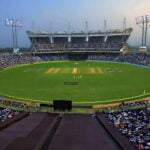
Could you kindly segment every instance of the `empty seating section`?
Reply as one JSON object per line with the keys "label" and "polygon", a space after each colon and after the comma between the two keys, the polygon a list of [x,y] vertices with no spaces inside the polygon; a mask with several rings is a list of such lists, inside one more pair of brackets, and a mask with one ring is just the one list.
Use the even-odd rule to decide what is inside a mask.
{"label": "empty seating section", "polygon": [[34,150],[32,149],[41,150],[77,150],[75,149],[82,150],[84,149],[89,150],[97,150],[101,149],[108,150],[116,150],[121,148],[118,143],[114,140],[103,126],[98,120],[95,114],[58,114],[42,113],[33,113],[20,121],[13,124],[0,132],[0,140],[1,150],[28,150]]}
{"label": "empty seating section", "polygon": [[[34,129],[43,119],[46,115],[47,114],[41,113],[33,113],[33,114],[28,116],[28,117],[25,118],[20,121],[13,124],[7,128],[1,131],[0,132],[0,146],[1,144],[0,149],[2,150],[4,149],[16,139],[16,138],[21,137],[23,138],[24,137],[28,136]],[[26,144],[22,145],[22,148],[24,145]],[[17,145],[16,146],[17,148]]]}
{"label": "empty seating section", "polygon": [[111,140],[104,131],[98,123],[94,116],[93,117],[90,115],[76,115],[72,114],[74,115],[64,115],[61,122],[59,127],[50,144],[48,148],[50,150],[61,150],[59,149],[68,150],[77,150],[75,149],[82,150],[84,149],[89,150],[97,150],[101,148],[108,150],[115,149],[119,148],[111,141]]}
{"label": "empty seating section", "polygon": [[[40,123],[39,121],[38,123],[28,135],[23,137],[18,137],[11,143],[6,147],[6,150],[16,150],[16,148],[19,149],[24,150],[22,149],[27,150],[31,150],[35,148],[36,147],[38,148],[38,144],[44,135],[48,130],[50,127],[50,130],[53,126],[53,122],[55,122],[56,118],[57,115],[45,113],[46,114],[38,113],[37,112],[35,120],[36,118],[38,121],[38,117],[41,117]],[[39,143],[39,145],[40,147],[41,145]],[[28,124],[30,124],[29,122]],[[32,124],[31,125],[32,127]]]}

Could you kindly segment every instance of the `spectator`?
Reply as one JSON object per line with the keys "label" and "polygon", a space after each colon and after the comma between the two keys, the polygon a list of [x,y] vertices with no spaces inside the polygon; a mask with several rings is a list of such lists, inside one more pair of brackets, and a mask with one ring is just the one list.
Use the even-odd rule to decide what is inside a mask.
{"label": "spectator", "polygon": [[137,149],[141,150],[146,149],[150,149],[150,111],[146,110],[138,110],[134,111],[123,111],[120,113],[109,113],[108,116],[109,121],[115,125],[117,127],[121,134],[122,134],[128,137],[131,143],[132,142],[137,148]]}

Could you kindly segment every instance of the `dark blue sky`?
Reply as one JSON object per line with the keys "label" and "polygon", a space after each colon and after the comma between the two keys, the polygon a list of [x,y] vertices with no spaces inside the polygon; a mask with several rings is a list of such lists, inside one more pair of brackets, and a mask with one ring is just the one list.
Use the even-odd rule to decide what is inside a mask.
{"label": "dark blue sky", "polygon": [[[0,0],[0,47],[10,47],[12,44],[11,29],[5,26],[5,18],[12,18],[19,19],[23,22],[23,27],[19,29],[18,37],[19,39],[19,46],[28,47],[30,44],[25,31],[32,28],[36,31],[63,31],[68,30],[68,22],[70,22],[72,31],[79,31],[85,29],[85,21],[88,21],[89,25],[89,30],[103,30],[103,23],[106,18],[107,24],[108,29],[117,29],[122,27],[123,18],[126,17],[127,21],[127,26],[133,27],[134,31],[130,39],[129,38],[129,43],[133,45],[139,45],[141,39],[140,34],[141,36],[141,31],[139,27],[135,23],[135,17],[147,14],[150,14],[150,0]],[[52,24],[52,28],[50,28],[50,24]],[[149,36],[148,41],[150,44]]]}

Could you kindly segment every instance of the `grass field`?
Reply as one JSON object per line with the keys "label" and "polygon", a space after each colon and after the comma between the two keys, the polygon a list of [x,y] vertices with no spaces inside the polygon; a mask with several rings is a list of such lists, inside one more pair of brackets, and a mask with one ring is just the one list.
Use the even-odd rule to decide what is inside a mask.
{"label": "grass field", "polygon": [[99,62],[77,61],[62,61],[60,62],[49,62],[18,66],[4,70],[0,72],[0,96],[4,96],[10,99],[13,99],[21,101],[31,101],[51,103],[54,99],[57,100],[65,99],[66,100],[72,100],[74,104],[98,104],[113,103],[122,101],[126,101],[143,97],[149,96],[150,90],[150,69],[132,65],[116,63],[106,62]]}

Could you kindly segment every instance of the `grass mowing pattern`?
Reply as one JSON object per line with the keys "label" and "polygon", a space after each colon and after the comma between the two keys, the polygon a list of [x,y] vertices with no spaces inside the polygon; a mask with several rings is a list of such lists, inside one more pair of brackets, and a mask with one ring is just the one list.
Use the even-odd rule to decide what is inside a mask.
{"label": "grass mowing pattern", "polygon": [[[126,101],[130,100],[144,97],[149,96],[150,88],[150,83],[149,85],[150,77],[150,69],[141,67],[124,64],[105,62],[68,61],[63,61],[61,62],[49,62],[33,64],[10,68],[0,72],[0,95],[5,96],[8,98],[23,101],[31,101],[51,103],[54,99],[64,99],[73,100],[73,104],[98,104],[113,103],[122,101]],[[78,82],[80,85],[65,85],[64,82]],[[76,73],[72,73],[74,69]]]}

